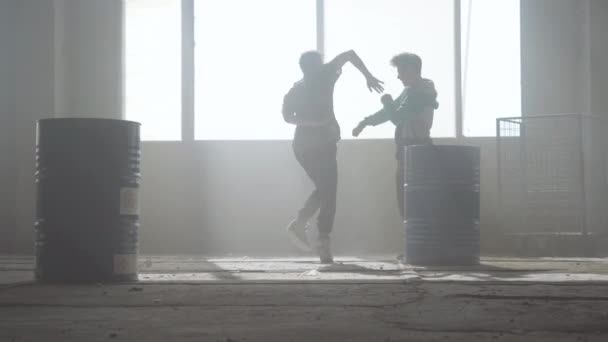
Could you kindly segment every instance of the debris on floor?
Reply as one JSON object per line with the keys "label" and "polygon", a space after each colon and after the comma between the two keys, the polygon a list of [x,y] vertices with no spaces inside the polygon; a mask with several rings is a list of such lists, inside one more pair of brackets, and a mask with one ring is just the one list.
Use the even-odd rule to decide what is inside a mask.
{"label": "debris on floor", "polygon": [[318,270],[314,269],[312,270],[306,271],[300,274],[302,276],[319,276],[321,274]]}

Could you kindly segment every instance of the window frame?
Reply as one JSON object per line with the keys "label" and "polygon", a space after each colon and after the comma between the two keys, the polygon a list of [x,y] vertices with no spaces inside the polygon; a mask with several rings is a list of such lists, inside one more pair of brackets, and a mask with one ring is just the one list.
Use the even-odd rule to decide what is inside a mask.
{"label": "window frame", "polygon": [[[182,79],[181,83],[182,89],[181,141],[186,142],[200,141],[195,138],[195,46],[194,27],[195,23],[194,6],[195,0],[181,0],[182,16]],[[454,8],[454,64],[454,83],[455,100],[454,117],[455,123],[452,138],[460,139],[465,138],[464,131],[464,120],[462,92],[462,49],[461,0],[452,0]],[[324,54],[325,50],[325,0],[316,0],[316,28],[317,50]],[[487,136],[473,136],[475,137],[492,137],[491,132]]]}

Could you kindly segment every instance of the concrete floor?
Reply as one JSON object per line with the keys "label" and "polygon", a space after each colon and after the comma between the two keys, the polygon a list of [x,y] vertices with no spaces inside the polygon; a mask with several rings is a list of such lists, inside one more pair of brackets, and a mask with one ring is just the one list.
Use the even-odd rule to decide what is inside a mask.
{"label": "concrete floor", "polygon": [[0,257],[0,341],[325,341],[608,341],[608,259],[524,259],[486,258],[480,267],[460,268],[426,268],[403,265],[390,258],[337,258],[338,264],[323,267],[310,258],[263,259],[258,258],[152,257],[140,257],[140,282],[128,284],[54,285],[35,284],[32,280],[33,259],[26,257],[7,257]]}

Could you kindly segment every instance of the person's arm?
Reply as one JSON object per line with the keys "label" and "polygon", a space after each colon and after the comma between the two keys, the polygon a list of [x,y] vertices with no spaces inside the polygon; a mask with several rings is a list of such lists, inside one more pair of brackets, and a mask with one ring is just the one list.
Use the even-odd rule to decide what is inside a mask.
{"label": "person's arm", "polygon": [[332,71],[337,73],[348,61],[359,70],[363,75],[366,79],[368,88],[371,91],[375,91],[380,93],[384,90],[383,85],[382,87],[383,82],[374,77],[354,50],[350,50],[337,55],[334,59],[330,61],[327,65]]}
{"label": "person's arm", "polygon": [[293,87],[284,97],[283,101],[282,112],[283,117],[285,122],[296,125],[297,124],[297,120],[293,97]]}
{"label": "person's arm", "polygon": [[377,112],[367,117],[363,120],[353,129],[352,134],[355,138],[368,126],[376,126],[384,123],[391,120],[394,110],[394,105],[391,95],[385,94],[381,100],[383,104],[383,108]]}
{"label": "person's arm", "polygon": [[397,125],[411,115],[422,115],[426,113],[432,113],[438,106],[436,99],[437,94],[434,89],[430,90],[430,89],[421,90],[420,88],[415,88],[409,90],[401,100],[395,102],[394,110],[391,114],[391,120]]}

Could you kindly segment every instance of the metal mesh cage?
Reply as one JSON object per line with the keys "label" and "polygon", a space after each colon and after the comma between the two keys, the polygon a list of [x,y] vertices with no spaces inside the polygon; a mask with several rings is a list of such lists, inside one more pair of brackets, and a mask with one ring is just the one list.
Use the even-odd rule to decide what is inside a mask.
{"label": "metal mesh cage", "polygon": [[582,235],[606,233],[608,220],[605,204],[608,199],[607,155],[605,145],[605,121],[602,117],[576,114],[561,114],[510,118],[499,118],[496,123],[497,145],[498,191],[500,202],[499,220],[501,224],[501,231],[507,234],[525,234]]}

